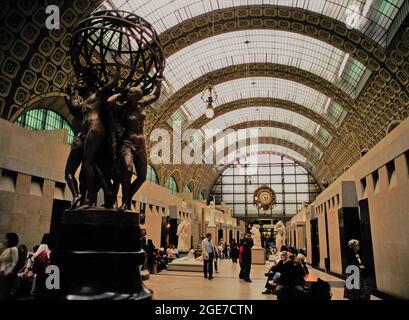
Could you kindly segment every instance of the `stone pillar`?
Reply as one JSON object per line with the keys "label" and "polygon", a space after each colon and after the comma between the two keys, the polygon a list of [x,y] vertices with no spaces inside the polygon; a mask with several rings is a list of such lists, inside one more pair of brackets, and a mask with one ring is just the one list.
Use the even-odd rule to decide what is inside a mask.
{"label": "stone pillar", "polygon": [[215,226],[207,226],[206,230],[206,234],[209,233],[212,235],[213,244],[214,242],[216,245],[217,238],[217,227]]}

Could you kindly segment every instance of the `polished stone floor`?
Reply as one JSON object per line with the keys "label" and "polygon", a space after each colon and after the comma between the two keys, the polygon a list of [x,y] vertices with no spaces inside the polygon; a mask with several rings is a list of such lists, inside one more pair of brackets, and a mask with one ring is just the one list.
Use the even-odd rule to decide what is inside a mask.
{"label": "polished stone floor", "polygon": [[[154,291],[154,299],[165,300],[184,300],[188,299],[195,300],[276,300],[276,295],[264,295],[260,293],[264,290],[266,278],[264,274],[270,268],[271,264],[261,265],[252,265],[251,276],[253,282],[249,283],[239,280],[238,276],[240,269],[238,264],[234,264],[229,260],[219,260],[219,273],[215,273],[213,281],[204,278],[202,273],[196,272],[168,271],[163,271],[157,274],[151,275],[149,280],[145,281],[145,285]],[[340,279],[315,269],[310,268],[310,273],[315,276],[329,282],[331,286],[333,295],[333,300],[343,300],[344,281]]]}

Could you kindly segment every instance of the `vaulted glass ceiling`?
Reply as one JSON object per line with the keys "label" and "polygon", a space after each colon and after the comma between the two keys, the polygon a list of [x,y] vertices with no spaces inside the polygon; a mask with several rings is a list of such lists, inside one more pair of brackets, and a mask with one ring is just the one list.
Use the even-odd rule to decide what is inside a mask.
{"label": "vaulted glass ceiling", "polygon": [[263,137],[271,137],[289,141],[307,150],[312,146],[312,142],[301,136],[297,134],[290,131],[279,128],[265,127],[261,127],[259,128],[253,128],[245,130],[239,130],[226,135],[222,138],[215,142],[214,147],[215,145],[216,150],[220,150],[224,147],[226,147],[232,143],[236,142],[242,142],[246,139],[251,139],[252,143],[257,143],[258,140],[260,143]]}
{"label": "vaulted glass ceiling", "polygon": [[[268,107],[248,107],[250,108],[245,108],[228,112],[218,117],[213,119],[201,128],[204,129],[222,129],[229,128],[237,124],[254,121],[260,121],[269,120],[277,122],[281,122],[301,129],[307,133],[315,137],[325,145],[329,144],[331,136],[325,129],[321,128],[319,124],[297,113],[288,110]],[[319,130],[323,130],[321,136]]]}
{"label": "vaulted glass ceiling", "polygon": [[[215,108],[226,103],[247,98],[263,98],[267,97],[278,99],[287,100],[304,106],[323,116],[337,127],[340,125],[345,116],[346,112],[336,103],[332,101],[326,96],[318,91],[307,86],[290,80],[264,77],[248,77],[225,82],[215,86],[215,91],[217,92],[218,98],[214,104]],[[170,124],[174,121],[180,121],[184,127],[204,114],[206,109],[206,105],[201,99],[201,93],[192,98],[183,105],[182,108],[173,114],[168,123]]]}
{"label": "vaulted glass ceiling", "polygon": [[[210,72],[233,65],[248,63],[269,63],[292,66],[312,73],[334,84],[355,98],[355,89],[366,69],[362,64],[337,48],[322,41],[292,32],[273,30],[264,30],[256,29],[226,33],[208,38],[195,43],[179,51],[168,58],[165,72],[165,76],[173,91],[177,91],[192,81]],[[166,98],[165,94],[162,99]]]}
{"label": "vaulted glass ceiling", "polygon": [[321,15],[327,16],[345,23],[369,36],[375,41],[384,46],[391,37],[387,35],[387,32],[404,1],[405,0],[357,0],[353,1],[347,0],[176,0],[108,0],[103,4],[108,8],[117,8],[133,12],[143,17],[153,25],[159,34],[188,19],[216,10],[220,9],[254,5],[277,5],[304,9],[315,12]]}
{"label": "vaulted glass ceiling", "polygon": [[312,167],[311,163],[301,154],[289,148],[282,146],[278,145],[266,144],[254,144],[244,147],[238,148],[225,156],[222,161],[217,165],[221,166],[235,161],[239,158],[241,163],[245,163],[245,159],[248,154],[263,153],[268,153],[268,152],[286,155],[296,160],[310,168]]}

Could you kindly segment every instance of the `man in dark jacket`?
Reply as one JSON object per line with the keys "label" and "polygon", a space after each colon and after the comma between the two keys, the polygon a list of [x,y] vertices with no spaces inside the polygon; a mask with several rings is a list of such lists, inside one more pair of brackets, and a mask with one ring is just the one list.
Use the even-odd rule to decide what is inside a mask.
{"label": "man in dark jacket", "polygon": [[240,250],[239,254],[240,266],[241,269],[239,277],[240,279],[244,279],[247,282],[252,282],[251,278],[250,280],[251,262],[252,258],[251,249],[253,245],[253,241],[250,236],[246,236],[246,237],[242,239],[242,241],[240,245]]}
{"label": "man in dark jacket", "polygon": [[303,286],[305,282],[304,277],[305,273],[301,265],[296,261],[295,262],[294,256],[291,256],[284,262],[280,278],[278,280],[278,284],[276,290],[278,300],[293,299],[303,299],[307,296]]}

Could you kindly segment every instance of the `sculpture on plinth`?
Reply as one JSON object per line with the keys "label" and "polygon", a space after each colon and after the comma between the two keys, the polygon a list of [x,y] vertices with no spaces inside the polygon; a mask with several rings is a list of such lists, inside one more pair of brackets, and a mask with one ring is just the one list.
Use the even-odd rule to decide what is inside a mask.
{"label": "sculpture on plinth", "polygon": [[[72,209],[78,208],[85,209],[97,206],[97,191],[102,188],[104,192],[104,207],[112,208],[116,200],[116,195],[121,183],[123,195],[121,206],[116,205],[122,210],[130,210],[132,197],[137,191],[146,179],[147,159],[143,126],[146,117],[145,108],[159,98],[164,66],[164,57],[158,36],[153,28],[148,22],[132,13],[112,10],[96,12],[81,22],[73,34],[70,47],[72,64],[77,78],[75,88],[82,100],[74,99],[74,89],[67,90],[68,96],[66,102],[76,122],[76,138],[66,165],[66,179],[73,196]],[[80,175],[80,188],[74,176],[81,163],[82,167]],[[134,165],[138,178],[131,184]]]}
{"label": "sculpture on plinth", "polygon": [[178,226],[176,235],[178,236],[178,242],[177,249],[180,251],[188,251],[190,246],[189,247],[188,241],[189,243],[189,237],[188,228],[190,224],[187,220],[182,220],[182,221]]}
{"label": "sculpture on plinth", "polygon": [[274,228],[276,245],[276,252],[279,253],[281,249],[281,247],[285,244],[286,238],[286,229],[282,221],[278,221]]}
{"label": "sculpture on plinth", "polygon": [[261,235],[258,228],[254,226],[253,226],[250,231],[252,240],[253,240],[254,248],[260,248],[262,247],[261,240]]}
{"label": "sculpture on plinth", "polygon": [[[165,61],[158,35],[149,23],[133,13],[112,10],[95,12],[78,24],[72,35],[70,47],[72,64],[75,74],[75,84],[66,88],[66,103],[72,115],[75,137],[66,165],[65,178],[73,196],[71,208],[63,213],[61,228],[56,238],[56,246],[51,255],[51,264],[60,267],[61,289],[50,293],[50,298],[67,299],[150,299],[153,293],[143,285],[139,271],[146,255],[142,249],[142,235],[140,227],[140,215],[130,210],[133,196],[146,179],[147,161],[144,133],[145,108],[159,98]],[[104,203],[97,203],[97,192],[102,189],[104,194]],[[117,204],[117,194],[122,185],[122,204]],[[134,171],[138,174],[136,180],[131,183],[131,178]],[[78,182],[74,176],[81,165]]]}
{"label": "sculpture on plinth", "polygon": [[208,227],[216,227],[215,220],[216,211],[215,200],[214,196],[213,195],[213,199],[210,203],[208,207],[209,209],[209,218]]}

